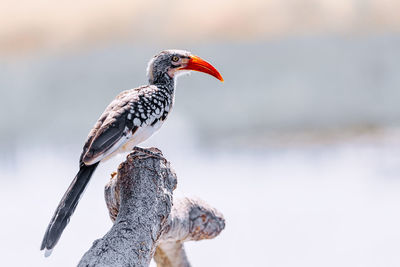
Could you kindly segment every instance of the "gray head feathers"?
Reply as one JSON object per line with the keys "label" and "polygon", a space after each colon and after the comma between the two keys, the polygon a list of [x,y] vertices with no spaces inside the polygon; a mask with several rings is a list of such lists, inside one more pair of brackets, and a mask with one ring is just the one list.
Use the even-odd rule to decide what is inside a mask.
{"label": "gray head feathers", "polygon": [[179,67],[179,65],[174,65],[173,58],[174,56],[178,56],[184,58],[188,58],[191,53],[187,51],[183,50],[176,50],[170,49],[172,50],[166,50],[162,51],[156,55],[149,61],[147,69],[147,74],[150,84],[154,84],[160,82],[165,82],[166,79],[174,79],[175,71],[170,71],[173,69]]}

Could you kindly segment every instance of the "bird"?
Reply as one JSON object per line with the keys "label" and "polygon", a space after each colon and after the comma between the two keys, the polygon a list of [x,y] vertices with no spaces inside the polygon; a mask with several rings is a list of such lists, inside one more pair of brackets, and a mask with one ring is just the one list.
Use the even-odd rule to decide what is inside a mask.
{"label": "bird", "polygon": [[123,91],[108,105],[89,133],[85,143],[79,161],[79,170],[58,205],[47,228],[41,244],[40,250],[45,250],[45,256],[48,257],[59,240],[63,231],[67,225],[89,181],[99,164],[120,153],[129,152],[135,149],[142,149],[136,146],[146,140],[162,126],[174,105],[176,78],[185,73],[192,71],[199,71],[213,76],[223,82],[221,74],[208,62],[188,51],[187,50],[164,50],[157,54],[149,61],[147,69],[148,84],[137,88]]}

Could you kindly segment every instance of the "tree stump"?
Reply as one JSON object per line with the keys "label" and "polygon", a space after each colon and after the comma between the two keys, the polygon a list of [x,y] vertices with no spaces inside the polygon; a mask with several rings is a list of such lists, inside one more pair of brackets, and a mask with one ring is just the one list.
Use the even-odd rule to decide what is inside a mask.
{"label": "tree stump", "polygon": [[172,194],[177,184],[177,178],[169,163],[162,156],[161,151],[151,147],[150,151],[157,153],[159,157],[148,156],[142,152],[133,152],[127,156],[127,160],[120,164],[117,174],[113,174],[111,179],[105,188],[105,198],[110,217],[114,223],[112,227],[104,237],[95,241],[89,251],[84,254],[78,266],[93,267],[111,266],[115,267],[136,266],[149,266],[152,256],[156,262],[158,267],[173,267],[190,266],[184,248],[183,242],[193,240],[210,239],[218,235],[225,228],[225,221],[222,214],[199,199],[192,199],[186,198],[173,201]]}

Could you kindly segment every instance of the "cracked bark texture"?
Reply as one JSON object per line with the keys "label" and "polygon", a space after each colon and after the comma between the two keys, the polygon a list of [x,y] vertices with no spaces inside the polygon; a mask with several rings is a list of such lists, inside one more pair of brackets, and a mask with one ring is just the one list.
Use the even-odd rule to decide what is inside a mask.
{"label": "cracked bark texture", "polygon": [[[172,205],[172,192],[176,187],[177,181],[175,173],[171,169],[169,163],[161,158],[149,157],[139,152],[133,152],[127,156],[127,160],[119,165],[117,177],[113,179],[115,182],[112,189],[106,186],[106,197],[107,195],[107,190],[114,193],[118,193],[118,200],[113,200],[119,203],[118,208],[117,215],[114,217],[115,221],[112,227],[104,237],[95,241],[89,251],[84,254],[78,266],[92,267],[109,266],[119,267],[126,266],[148,266],[155,252],[157,243],[168,220]],[[161,154],[159,150],[152,148],[151,151]]]}
{"label": "cracked bark texture", "polygon": [[[218,211],[200,199],[196,198],[185,198],[174,200],[172,209],[167,221],[162,231],[160,238],[157,243],[158,246],[154,255],[154,259],[158,267],[182,267],[191,266],[185,252],[184,246],[183,242],[194,240],[210,239],[215,237],[225,228],[225,221],[223,215]],[[112,174],[112,178],[105,188],[105,198],[111,220],[114,222],[118,217],[120,206],[120,194],[118,177]]]}
{"label": "cracked bark texture", "polygon": [[184,198],[175,201],[169,218],[165,228],[162,234],[155,254],[154,259],[158,267],[186,267],[191,266],[189,261],[186,255],[183,242],[195,240],[196,241],[204,239],[211,239],[217,236],[225,227],[225,221],[223,215],[218,211],[210,206],[202,200],[195,198]]}

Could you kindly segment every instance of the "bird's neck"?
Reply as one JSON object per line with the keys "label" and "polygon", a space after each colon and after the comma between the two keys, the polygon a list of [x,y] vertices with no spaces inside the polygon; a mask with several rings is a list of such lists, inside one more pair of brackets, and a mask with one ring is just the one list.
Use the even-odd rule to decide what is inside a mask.
{"label": "bird's neck", "polygon": [[150,85],[155,85],[158,87],[165,88],[172,93],[174,92],[175,86],[175,82],[173,77],[170,77],[167,73],[163,73],[165,74],[157,75],[153,76],[153,79],[150,79],[149,82]]}

